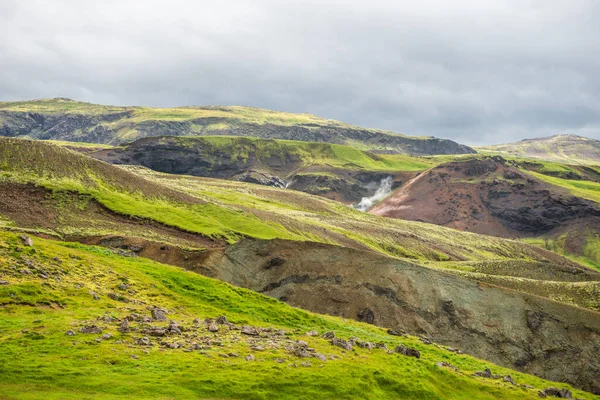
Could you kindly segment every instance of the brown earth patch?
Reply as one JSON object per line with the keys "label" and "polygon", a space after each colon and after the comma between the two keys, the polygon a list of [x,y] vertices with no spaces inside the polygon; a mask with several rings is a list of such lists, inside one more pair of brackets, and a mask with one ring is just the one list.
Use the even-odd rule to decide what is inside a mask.
{"label": "brown earth patch", "polygon": [[119,235],[148,238],[153,238],[158,242],[162,240],[173,243],[183,247],[196,248],[211,248],[224,246],[225,242],[204,237],[200,235],[183,231],[174,227],[170,227],[148,219],[132,218],[115,213],[100,204],[89,196],[67,192],[55,192],[29,184],[21,184],[5,182],[0,182],[0,208],[1,214],[22,228],[52,230],[56,232],[65,238],[82,238],[90,235],[99,236],[89,232],[113,232]]}

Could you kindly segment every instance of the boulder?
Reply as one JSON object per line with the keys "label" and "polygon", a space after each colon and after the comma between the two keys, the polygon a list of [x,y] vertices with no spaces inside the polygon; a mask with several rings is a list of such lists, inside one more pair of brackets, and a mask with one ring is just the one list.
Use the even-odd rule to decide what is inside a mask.
{"label": "boulder", "polygon": [[335,337],[335,333],[333,331],[329,331],[329,332],[324,333],[321,337],[328,340],[336,338]]}
{"label": "boulder", "polygon": [[166,321],[167,319],[165,310],[161,308],[156,307],[152,309],[151,313],[153,320],[158,321]]}
{"label": "boulder", "polygon": [[102,329],[95,325],[89,325],[87,326],[83,326],[79,331],[80,333],[89,334],[98,334],[102,333]]}
{"label": "boulder", "polygon": [[414,348],[410,348],[402,344],[395,348],[394,352],[407,356],[415,357],[416,358],[420,358],[420,352]]}
{"label": "boulder", "polygon": [[33,241],[29,236],[25,235],[21,235],[20,238],[24,246],[32,247],[34,245]]}
{"label": "boulder", "polygon": [[243,326],[241,332],[243,334],[253,336],[259,336],[260,334],[260,332],[258,328],[250,326]]}
{"label": "boulder", "polygon": [[337,338],[333,338],[332,340],[331,338],[331,344],[338,347],[342,348],[349,351],[353,349],[353,348],[352,344],[348,341],[341,339]]}

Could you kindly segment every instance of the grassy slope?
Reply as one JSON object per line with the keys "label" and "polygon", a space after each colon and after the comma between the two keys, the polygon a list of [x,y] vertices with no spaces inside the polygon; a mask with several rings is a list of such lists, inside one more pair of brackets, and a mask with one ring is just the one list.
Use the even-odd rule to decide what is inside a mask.
{"label": "grassy slope", "polygon": [[[180,243],[177,238],[168,233],[159,237],[142,225],[132,228],[116,223],[109,225],[80,213],[90,206],[90,198],[119,214],[136,219],[157,221],[183,230],[234,242],[243,236],[315,241],[374,251],[394,257],[409,259],[418,263],[438,268],[448,268],[455,273],[460,273],[460,263],[499,260],[545,261],[561,264],[568,263],[565,259],[533,246],[526,245],[521,242],[463,232],[430,224],[388,219],[361,212],[339,203],[303,193],[238,182],[157,173],[140,167],[115,167],[76,153],[41,142],[33,142],[16,139],[2,139],[0,143],[0,180],[8,182],[33,183],[53,190],[52,199],[59,199],[61,204],[53,213],[62,214],[57,223],[43,226],[43,232],[60,236],[76,237],[115,235],[137,236],[161,242]],[[598,305],[588,300],[594,293],[586,289],[585,296],[575,293],[569,282],[557,282],[564,290],[547,290],[534,292],[556,300],[560,292],[560,301],[585,306],[592,304],[594,310]],[[512,279],[499,283],[495,277],[495,284],[520,289]],[[196,248],[205,245],[187,241],[182,245]],[[5,226],[16,225],[6,220],[1,222]],[[36,224],[27,228],[41,228]]]}
{"label": "grassy slope", "polygon": [[[295,399],[338,398],[381,399],[385,398],[472,399],[537,399],[536,390],[494,380],[472,377],[472,372],[491,367],[494,373],[511,375],[518,384],[528,384],[540,389],[550,386],[567,386],[547,382],[538,378],[491,365],[468,356],[452,353],[437,345],[423,345],[414,337],[398,338],[385,334],[384,330],[365,324],[305,312],[261,295],[175,268],[142,259],[124,258],[104,249],[35,238],[34,248],[17,251],[20,241],[16,235],[0,231],[0,277],[10,283],[0,287],[0,399],[20,399],[201,398]],[[116,331],[117,324],[105,323],[95,318],[105,315],[122,318],[134,312],[148,316],[147,305],[155,305],[169,309],[169,317],[190,328],[192,319],[226,315],[232,323],[274,327],[290,332],[286,338],[305,340],[320,353],[339,356],[337,360],[319,361],[311,358],[311,367],[294,367],[307,359],[297,359],[282,348],[259,352],[251,350],[248,343],[237,341],[227,334],[210,334],[200,327],[199,336],[221,337],[224,347],[214,347],[204,353],[153,346],[146,350],[134,345],[136,322],[132,326],[135,332],[122,334]],[[303,332],[314,329],[324,332],[332,329],[339,338],[354,336],[374,342],[385,342],[390,348],[402,342],[421,351],[421,359],[357,348],[349,353],[333,346],[323,339],[303,336]],[[64,332],[89,323],[94,321],[115,337],[96,343],[97,335],[66,336]],[[124,303],[110,299],[106,294],[119,291],[117,284],[127,282],[136,293],[123,293],[132,302]],[[21,275],[16,270],[27,264],[35,266],[34,275]],[[437,367],[438,361],[446,361],[458,367],[459,371]],[[241,357],[223,359],[217,354],[235,352]],[[243,357],[250,353],[256,354],[257,362],[246,362]],[[573,391],[578,398],[594,398],[586,392]],[[51,277],[45,281],[35,275],[42,270]],[[93,300],[90,290],[100,295],[100,300]]]}
{"label": "grassy slope", "polygon": [[[309,240],[367,247],[389,255],[419,259],[443,260],[448,259],[487,259],[503,255],[519,257],[544,257],[517,242],[463,233],[433,225],[387,219],[360,212],[336,202],[301,193],[236,182],[161,174],[140,168],[121,169],[46,143],[13,139],[1,139],[0,144],[0,178],[7,181],[25,183],[29,182],[58,192],[71,191],[91,196],[109,209],[121,214],[153,220],[206,236],[221,237],[234,241],[241,236]],[[460,236],[460,246],[455,243]]]}

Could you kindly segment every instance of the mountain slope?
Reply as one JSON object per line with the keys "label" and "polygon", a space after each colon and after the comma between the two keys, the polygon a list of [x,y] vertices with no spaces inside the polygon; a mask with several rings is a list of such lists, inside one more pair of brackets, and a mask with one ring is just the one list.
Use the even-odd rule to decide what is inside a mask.
{"label": "mountain slope", "polygon": [[[109,247],[121,254],[151,258],[256,289],[251,277],[269,277],[259,288],[272,287],[264,292],[282,299],[287,295],[282,292],[291,287],[301,290],[305,299],[314,299],[313,304],[298,304],[304,307],[334,307],[339,297],[321,298],[328,285],[336,285],[337,277],[328,269],[343,266],[350,275],[373,263],[378,253],[406,261],[402,263],[386,257],[381,264],[395,270],[409,261],[421,277],[441,276],[432,270],[444,268],[445,281],[458,282],[457,309],[480,285],[473,282],[487,282],[515,290],[498,289],[510,297],[527,298],[532,294],[565,303],[555,307],[539,306],[556,320],[568,322],[562,311],[592,313],[598,308],[598,274],[558,255],[520,242],[463,232],[428,224],[387,219],[361,212],[336,202],[294,191],[245,183],[160,173],[136,166],[117,167],[45,142],[3,138],[0,142],[0,223],[7,228],[22,232],[30,232]],[[435,335],[447,343],[454,340],[440,324],[431,323],[426,330],[393,318],[403,307],[413,301],[424,302],[433,293],[402,290],[394,283],[387,289],[377,281],[353,282],[353,278],[343,283],[355,289],[357,284],[375,284],[384,288],[383,293],[373,286],[374,296],[365,298],[362,307],[378,311],[372,322],[382,324],[394,321],[411,332]],[[274,242],[283,252],[261,263],[268,254],[261,250],[237,260],[234,265],[240,277],[244,269],[257,271],[242,282],[230,279],[232,269],[218,260],[223,251],[243,249],[247,239],[288,239],[284,242]],[[308,260],[315,257],[323,260],[322,276],[297,272],[279,277],[275,274],[289,270],[284,261],[294,252]],[[522,324],[525,311],[539,308],[527,308],[524,304],[555,304],[547,299],[524,301],[512,324]],[[566,379],[583,387],[590,384],[586,374],[580,374],[585,382],[576,380],[566,375],[552,375],[554,379]],[[560,355],[559,359],[577,372],[579,359]],[[369,312],[359,315],[350,313],[347,317],[370,320]],[[510,366],[517,358],[505,357],[497,361]],[[579,346],[579,342],[557,333],[553,335]],[[392,301],[382,308],[379,302],[382,297]],[[353,248],[355,252],[330,246],[332,244]],[[327,257],[318,251],[325,245]],[[290,264],[303,266],[301,259]],[[596,343],[595,338],[583,342]],[[267,270],[276,275],[260,273]]]}
{"label": "mountain slope", "polygon": [[551,161],[555,161],[570,164],[592,164],[596,165],[600,164],[600,141],[585,137],[574,135],[566,135],[562,134],[543,138],[527,139],[513,143],[476,147],[478,152],[491,153],[507,156],[512,156],[541,159]]}
{"label": "mountain slope", "polygon": [[348,144],[367,149],[417,155],[475,153],[472,149],[449,140],[426,137],[412,137],[379,130],[356,127],[336,121],[323,119],[307,114],[296,114],[246,107],[222,107],[218,106],[165,108],[102,106],[65,99],[43,99],[21,102],[0,102],[0,136],[22,137],[96,143],[117,144],[149,136],[190,136],[213,135],[249,136],[265,138]]}
{"label": "mountain slope", "polygon": [[[518,161],[508,161],[498,156],[473,158],[469,160],[446,163],[433,168],[410,181],[369,211],[375,215],[428,222],[457,229],[503,237],[537,237],[541,240],[563,243],[560,252],[584,257],[599,267],[600,261],[591,249],[600,231],[600,209],[597,183],[589,181],[575,169],[565,166],[568,171],[567,176],[579,178],[576,180],[569,180],[545,174],[556,175],[557,167],[548,172],[534,163]],[[550,250],[557,246],[545,246]]]}
{"label": "mountain slope", "polygon": [[[376,154],[336,144],[236,137],[208,136],[204,137],[154,137],[141,139],[127,145],[98,150],[76,149],[95,158],[115,164],[141,165],[160,172],[236,180],[298,190],[349,203],[357,203],[364,197],[372,196],[383,178],[392,177],[398,184],[433,165],[431,161],[399,154]],[[73,143],[61,145],[73,147]]]}
{"label": "mountain slope", "polygon": [[[24,247],[18,235],[0,231],[0,367],[0,397],[7,399],[25,398],[66,399],[97,398],[108,399],[179,398],[313,399],[317,398],[364,399],[410,398],[453,399],[536,399],[538,391],[551,387],[569,390],[578,398],[593,399],[592,395],[559,383],[553,383],[449,351],[442,346],[422,344],[417,338],[393,336],[371,325],[318,315],[290,307],[273,299],[192,273],[143,259],[119,256],[103,249],[34,238],[33,247]],[[345,346],[353,342],[352,350],[345,350],[320,337],[305,334],[315,329],[319,334],[332,330]],[[400,343],[419,351],[419,359],[392,352]],[[490,367],[496,378],[477,377],[472,374]],[[223,315],[227,317],[225,323],[209,323]],[[390,353],[381,348],[369,348],[375,342],[390,349]],[[514,385],[502,378],[508,375],[515,381]],[[208,331],[212,324],[218,332]]]}

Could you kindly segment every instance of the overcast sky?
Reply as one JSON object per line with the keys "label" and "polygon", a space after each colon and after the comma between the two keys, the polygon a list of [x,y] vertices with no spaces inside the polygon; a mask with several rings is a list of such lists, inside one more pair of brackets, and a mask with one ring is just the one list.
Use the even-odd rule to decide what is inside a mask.
{"label": "overcast sky", "polygon": [[468,144],[498,143],[558,133],[574,133],[600,139],[600,1],[584,0],[497,1],[493,0],[344,1],[324,0],[305,1],[269,0],[238,1],[58,0],[48,1],[0,0],[0,100],[17,100],[48,97],[64,97],[101,104],[167,106],[192,105],[246,105],[295,112],[306,112],[363,126],[386,129],[401,133],[449,138]]}

